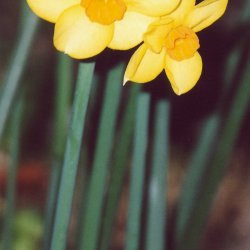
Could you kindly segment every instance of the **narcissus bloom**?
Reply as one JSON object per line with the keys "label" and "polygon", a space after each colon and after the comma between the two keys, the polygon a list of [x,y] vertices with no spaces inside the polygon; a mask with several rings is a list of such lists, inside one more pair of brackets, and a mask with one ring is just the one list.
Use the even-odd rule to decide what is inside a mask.
{"label": "narcissus bloom", "polygon": [[124,78],[124,82],[131,80],[138,83],[144,83],[152,80],[158,76],[164,69],[174,91],[178,95],[185,93],[194,87],[200,77],[202,69],[202,61],[201,57],[197,51],[200,47],[199,40],[196,33],[210,25],[222,16],[226,8],[228,0],[205,0],[196,5],[194,0],[182,0],[176,10],[170,14],[163,17],[149,25],[148,29],[144,35],[144,42],[137,50],[132,57],[127,67]]}
{"label": "narcissus bloom", "polygon": [[54,40],[54,44],[57,49],[64,52],[74,58],[81,59],[88,58],[96,55],[102,51],[107,47],[114,49],[124,50],[132,48],[142,42],[142,36],[150,23],[158,17],[169,13],[176,8],[181,0],[27,0],[31,9],[40,17],[55,24]]}

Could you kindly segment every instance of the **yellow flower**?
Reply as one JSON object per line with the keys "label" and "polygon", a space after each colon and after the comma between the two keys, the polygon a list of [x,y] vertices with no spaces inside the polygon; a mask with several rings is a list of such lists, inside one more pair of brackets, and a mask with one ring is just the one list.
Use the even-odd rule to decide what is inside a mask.
{"label": "yellow flower", "polygon": [[130,80],[139,83],[144,83],[152,80],[158,76],[164,69],[174,91],[178,95],[185,93],[194,87],[200,77],[202,69],[202,59],[197,51],[200,47],[198,38],[196,32],[200,31],[210,25],[222,16],[226,8],[228,0],[205,0],[195,6],[195,0],[182,0],[177,9],[169,15],[165,16],[151,24],[144,35],[144,42],[137,50],[131,58],[126,70],[124,78],[124,83]]}
{"label": "yellow flower", "polygon": [[55,24],[54,39],[54,44],[57,49],[64,52],[74,58],[81,59],[88,58],[96,55],[102,51],[107,47],[114,49],[124,50],[132,48],[142,42],[143,34],[146,30],[149,24],[158,17],[162,15],[167,14],[174,10],[181,0],[27,0],[31,9],[40,17]]}

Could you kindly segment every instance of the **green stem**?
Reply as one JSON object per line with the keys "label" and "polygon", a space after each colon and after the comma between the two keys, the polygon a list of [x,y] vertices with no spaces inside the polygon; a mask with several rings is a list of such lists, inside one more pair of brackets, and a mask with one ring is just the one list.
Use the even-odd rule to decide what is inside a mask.
{"label": "green stem", "polygon": [[240,41],[233,49],[229,55],[226,64],[224,72],[224,76],[223,83],[224,81],[223,91],[215,113],[211,115],[204,121],[197,145],[194,151],[190,162],[187,168],[188,169],[186,177],[183,184],[182,192],[177,210],[176,231],[176,238],[177,242],[180,241],[183,234],[187,228],[188,222],[191,217],[192,210],[197,198],[201,185],[203,185],[202,178],[208,166],[206,164],[211,157],[212,156],[213,148],[216,142],[219,129],[223,121],[222,117],[221,112],[224,108],[228,95],[231,89],[234,82],[235,77],[239,68],[240,61],[244,55],[243,42],[244,41]]}
{"label": "green stem", "polygon": [[167,203],[165,194],[167,190],[167,173],[168,169],[169,133],[169,103],[166,101],[160,101],[156,107],[156,113],[154,129],[154,135],[151,168],[149,183],[148,206],[147,224],[146,239],[146,250],[161,250],[165,249],[166,227],[166,205]]}
{"label": "green stem", "polygon": [[184,181],[180,201],[178,205],[177,213],[176,230],[176,238],[177,242],[181,242],[181,237],[186,229],[192,212],[193,207],[195,203],[199,192],[199,188],[202,184],[202,177],[206,169],[206,163],[210,159],[211,155],[211,148],[213,147],[220,123],[220,119],[218,115],[214,115],[205,120],[199,139],[199,140],[194,151],[190,162],[188,166],[188,170],[187,175]]}
{"label": "green stem", "polygon": [[142,207],[143,187],[145,171],[146,157],[147,148],[148,142],[148,128],[149,116],[150,96],[147,94],[140,94],[138,100],[138,104],[137,108],[135,125],[134,136],[134,143],[132,163],[131,170],[130,187],[129,200],[128,215],[128,219],[126,241],[126,250],[139,250],[140,230],[140,222]]}
{"label": "green stem", "polygon": [[9,112],[11,107],[20,82],[22,76],[26,65],[28,61],[28,58],[31,46],[37,26],[38,22],[38,18],[30,12],[26,17],[25,24],[21,26],[24,28],[20,33],[20,37],[17,39],[18,43],[16,45],[12,59],[10,62],[8,70],[4,80],[4,84],[1,89],[0,110],[0,139],[1,139]]}
{"label": "green stem", "polygon": [[250,88],[250,70],[250,59],[244,73],[240,84],[237,91],[227,118],[225,121],[225,126],[218,140],[218,144],[215,150],[215,154],[212,160],[209,165],[209,174],[206,175],[203,181],[203,185],[199,191],[199,197],[193,208],[191,218],[181,240],[179,249],[198,249],[198,244],[201,237],[203,227],[205,223],[215,194],[225,171],[230,154],[232,151],[240,128],[249,104]]}
{"label": "green stem", "polygon": [[94,65],[96,65],[93,62],[89,63],[80,63],[79,68],[78,77],[76,86],[73,107],[72,111],[71,124],[70,129],[68,133],[65,153],[64,160],[60,182],[57,204],[55,215],[55,221],[52,234],[51,246],[50,249],[53,250],[62,250],[66,248],[67,235],[67,231],[68,225],[70,218],[71,207],[73,198],[77,169],[82,141],[83,127],[84,129],[86,111],[87,109],[90,91],[94,70]]}
{"label": "green stem", "polygon": [[246,22],[250,21],[249,20],[250,15],[249,11],[250,5],[250,0],[245,0],[245,3],[242,11],[241,20],[243,23]]}
{"label": "green stem", "polygon": [[[89,142],[93,140],[92,133],[85,132],[84,139],[81,151],[81,155],[79,163],[79,167],[77,183],[77,190],[78,190],[76,198],[76,204],[78,216],[78,222],[76,228],[75,243],[76,241],[76,249],[79,249],[83,239],[82,235],[83,227],[85,220],[86,206],[86,202],[88,191],[89,184],[90,180],[90,172],[89,168],[91,159],[91,152],[92,148]],[[102,87],[100,83],[101,83],[99,74],[94,74],[93,79],[90,96],[87,115],[86,120],[87,120],[86,127],[87,132],[90,124],[91,127],[93,120],[92,122],[92,117],[96,115],[95,109],[97,103],[97,107],[100,102],[96,101],[98,98],[99,87]]]}
{"label": "green stem", "polygon": [[82,241],[80,245],[80,249],[96,250],[97,246],[101,222],[101,210],[102,210],[109,167],[109,163],[111,156],[111,151],[113,143],[114,132],[117,116],[120,97],[122,76],[124,71],[124,65],[120,64],[110,71],[108,77],[103,106],[98,133],[97,142],[94,159],[93,168],[88,191],[87,198],[85,219],[83,227]]}
{"label": "green stem", "polygon": [[13,234],[13,223],[15,207],[16,183],[16,179],[18,163],[19,155],[20,143],[20,136],[23,112],[24,102],[23,104],[23,95],[17,102],[13,113],[10,122],[10,146],[9,144],[11,160],[10,165],[8,171],[8,175],[6,191],[6,205],[3,226],[3,249],[8,250],[12,250]]}
{"label": "green stem", "polygon": [[127,168],[128,155],[130,147],[133,132],[133,128],[135,113],[135,109],[137,97],[138,93],[140,89],[140,85],[133,85],[130,90],[130,94],[128,100],[126,104],[126,109],[125,109],[120,132],[115,149],[114,156],[113,167],[111,171],[111,178],[109,186],[110,186],[107,196],[107,201],[104,212],[103,221],[103,225],[101,243],[100,250],[108,250],[110,246],[110,242],[113,224],[115,219],[117,209],[120,195],[122,190],[123,182],[124,178]]}
{"label": "green stem", "polygon": [[71,94],[73,61],[67,56],[59,53],[58,60],[57,77],[57,81],[55,104],[55,123],[54,128],[52,150],[53,158],[52,163],[50,183],[48,191],[47,204],[46,208],[45,221],[44,240],[44,244],[43,249],[45,250],[49,248],[51,234],[56,203],[56,199],[59,183],[59,179],[61,172],[61,167],[65,145],[66,138],[67,124],[69,112],[67,112],[69,108],[70,104]]}

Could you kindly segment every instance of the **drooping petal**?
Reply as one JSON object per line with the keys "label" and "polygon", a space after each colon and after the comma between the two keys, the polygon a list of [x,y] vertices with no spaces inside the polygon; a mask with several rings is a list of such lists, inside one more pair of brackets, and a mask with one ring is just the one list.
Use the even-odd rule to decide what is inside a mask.
{"label": "drooping petal", "polygon": [[[181,0],[125,0],[124,2],[127,4],[128,8],[128,10],[135,11],[146,15],[158,17],[169,13],[175,9],[177,7]],[[183,1],[188,1],[186,0],[185,0]]]}
{"label": "drooping petal", "polygon": [[135,12],[127,11],[124,16],[124,18],[120,21],[116,22],[115,25],[114,35],[112,40],[108,47],[113,48],[111,49],[125,50],[129,49],[139,44],[143,39],[143,34],[146,30],[148,26],[155,18],[140,14]]}
{"label": "drooping petal", "polygon": [[143,83],[148,82],[156,78],[162,71],[164,67],[165,56],[165,52],[164,50],[159,54],[157,54],[153,52],[144,44],[142,44],[133,55],[130,60],[125,72],[124,78],[124,82],[131,81],[139,83]]}
{"label": "drooping petal", "polygon": [[55,23],[61,13],[66,9],[74,5],[79,4],[81,0],[27,0],[27,2],[30,7],[35,14],[40,17],[50,22],[51,22]]}
{"label": "drooping petal", "polygon": [[113,35],[114,27],[113,25],[103,25],[93,22],[91,22],[85,14],[84,8],[79,5],[70,8],[65,11],[59,18],[55,26],[54,39],[54,44],[57,49],[64,52],[74,58],[79,59],[89,58],[98,54],[105,49],[111,40]]}
{"label": "drooping petal", "polygon": [[190,11],[194,8],[195,4],[195,0],[181,0],[179,4],[175,10],[168,15],[168,17],[174,20],[175,20],[176,24],[182,24],[184,20]]}
{"label": "drooping petal", "polygon": [[166,39],[166,38],[173,27],[174,23],[173,20],[167,17],[159,19],[158,20],[150,24],[146,32],[144,33],[143,38],[144,42],[150,49],[156,53],[160,53],[161,50]]}
{"label": "drooping petal", "polygon": [[182,61],[178,61],[174,60],[167,55],[166,57],[165,70],[167,76],[175,93],[178,95],[180,95],[187,92],[193,88],[195,86],[199,79],[202,71],[202,61],[201,57],[197,51],[194,56],[191,58]]}
{"label": "drooping petal", "polygon": [[209,26],[213,23],[223,15],[225,11],[227,6],[228,0],[204,0],[204,1],[195,6],[193,10],[191,11],[186,20],[185,23],[196,32],[200,31],[205,28]]}

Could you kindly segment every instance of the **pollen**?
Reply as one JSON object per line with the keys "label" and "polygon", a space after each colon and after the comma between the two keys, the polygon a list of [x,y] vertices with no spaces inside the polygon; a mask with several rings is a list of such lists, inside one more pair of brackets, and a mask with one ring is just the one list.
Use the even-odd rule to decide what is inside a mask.
{"label": "pollen", "polygon": [[181,61],[192,57],[199,48],[200,47],[199,40],[195,32],[190,29],[190,28],[183,26],[178,26],[170,31],[166,37],[163,45],[166,49],[169,56],[173,59],[179,61]]}
{"label": "pollen", "polygon": [[89,18],[91,21],[99,23],[105,25],[109,25],[113,23],[118,20],[122,19],[127,9],[125,3],[121,0],[82,0],[81,5],[85,8],[86,14]]}

